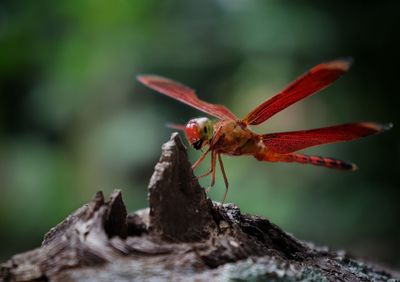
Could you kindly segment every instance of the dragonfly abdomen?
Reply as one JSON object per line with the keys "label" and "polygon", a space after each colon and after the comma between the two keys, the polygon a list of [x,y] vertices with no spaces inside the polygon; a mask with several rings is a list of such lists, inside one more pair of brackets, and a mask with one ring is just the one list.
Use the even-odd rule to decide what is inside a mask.
{"label": "dragonfly abdomen", "polygon": [[289,153],[291,154],[286,154],[282,155],[284,156],[282,161],[289,162],[294,162],[306,164],[310,164],[314,165],[343,170],[356,170],[357,166],[353,163],[348,162],[328,157],[312,156],[301,154],[293,153]]}
{"label": "dragonfly abdomen", "polygon": [[282,154],[275,153],[267,150],[264,150],[259,153],[254,155],[257,159],[261,161],[280,162],[294,162],[304,164],[308,164],[330,168],[333,168],[343,170],[355,170],[358,168],[355,164],[348,162],[328,157],[312,156],[301,154],[294,153]]}

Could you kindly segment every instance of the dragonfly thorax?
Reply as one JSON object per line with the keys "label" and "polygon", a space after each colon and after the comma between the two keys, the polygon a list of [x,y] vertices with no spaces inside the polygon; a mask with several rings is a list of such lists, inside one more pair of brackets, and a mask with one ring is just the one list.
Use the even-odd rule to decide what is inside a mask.
{"label": "dragonfly thorax", "polygon": [[189,143],[197,150],[201,149],[212,137],[213,133],[213,122],[209,119],[205,117],[203,117],[199,118],[191,119],[187,124],[185,129],[186,137]]}

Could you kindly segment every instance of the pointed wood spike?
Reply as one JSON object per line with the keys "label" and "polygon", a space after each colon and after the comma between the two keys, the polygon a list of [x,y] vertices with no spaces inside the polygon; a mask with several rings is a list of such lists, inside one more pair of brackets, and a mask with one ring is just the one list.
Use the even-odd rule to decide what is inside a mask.
{"label": "pointed wood spike", "polygon": [[151,178],[149,186],[150,218],[150,232],[159,235],[164,239],[171,241],[197,241],[208,237],[208,230],[216,225],[211,215],[212,203],[207,198],[204,189],[200,187],[198,181],[194,178],[190,163],[187,159],[187,152],[178,133],[173,133],[169,141],[162,146],[162,153],[159,162],[155,165],[155,170]]}

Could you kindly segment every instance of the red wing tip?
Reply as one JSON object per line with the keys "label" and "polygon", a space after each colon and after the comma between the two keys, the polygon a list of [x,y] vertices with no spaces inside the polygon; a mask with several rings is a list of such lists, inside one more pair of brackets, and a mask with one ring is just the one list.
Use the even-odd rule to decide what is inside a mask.
{"label": "red wing tip", "polygon": [[336,69],[344,71],[348,71],[353,62],[353,58],[351,57],[345,57],[347,58],[343,58],[339,59],[324,63],[324,68],[329,69]]}
{"label": "red wing tip", "polygon": [[168,79],[161,76],[155,75],[149,75],[146,74],[142,75],[138,75],[136,76],[137,80],[144,84],[148,83],[152,81],[169,81]]}
{"label": "red wing tip", "polygon": [[393,123],[381,123],[369,122],[365,122],[367,123],[363,123],[363,126],[373,129],[378,133],[381,132],[389,130],[394,126]]}
{"label": "red wing tip", "polygon": [[165,83],[178,86],[185,90],[194,92],[195,91],[191,88],[181,83],[165,77],[157,75],[149,74],[146,74],[142,75],[137,75],[137,80],[143,84],[150,87],[154,89],[153,86],[157,86],[157,84],[164,83]]}
{"label": "red wing tip", "polygon": [[384,131],[389,130],[394,127],[394,124],[390,122],[391,123],[382,124],[383,130]]}
{"label": "red wing tip", "polygon": [[181,131],[185,130],[186,125],[181,124],[177,124],[168,122],[164,125],[168,128],[177,130]]}

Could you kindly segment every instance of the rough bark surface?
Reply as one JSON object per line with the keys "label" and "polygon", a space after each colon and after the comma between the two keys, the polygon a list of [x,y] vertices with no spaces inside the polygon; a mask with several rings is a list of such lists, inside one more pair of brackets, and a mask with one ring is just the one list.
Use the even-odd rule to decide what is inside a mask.
{"label": "rough bark surface", "polygon": [[161,158],[150,181],[149,190],[150,207],[133,213],[127,214],[120,190],[115,190],[107,202],[99,191],[92,201],[78,209],[45,235],[41,247],[28,252],[16,255],[0,266],[0,280],[25,281],[178,281],[387,281],[399,277],[399,273],[392,272],[348,257],[344,252],[335,252],[303,242],[286,233],[266,219],[256,216],[242,214],[237,206],[229,204],[222,205],[210,201],[193,176],[190,164],[187,159],[186,150],[177,134],[173,134],[170,140],[163,145]]}

